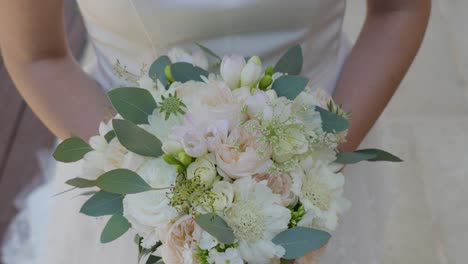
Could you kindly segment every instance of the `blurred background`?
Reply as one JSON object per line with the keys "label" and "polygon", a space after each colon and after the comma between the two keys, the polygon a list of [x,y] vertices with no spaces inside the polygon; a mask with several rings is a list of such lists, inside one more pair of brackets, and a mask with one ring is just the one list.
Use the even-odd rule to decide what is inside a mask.
{"label": "blurred background", "polygon": [[[468,18],[468,0],[433,0],[432,16],[426,38],[414,64],[389,106],[379,121],[378,132],[382,134],[385,145],[391,146],[391,150],[405,159],[405,163],[392,167],[398,185],[393,198],[396,202],[394,208],[389,208],[392,217],[385,235],[389,237],[385,255],[385,263],[421,263],[428,264],[467,263],[465,255],[468,250],[468,209],[466,205],[468,201]],[[15,201],[18,194],[25,193],[42,180],[39,170],[48,162],[38,160],[39,153],[49,151],[54,142],[54,138],[34,115],[16,91],[0,58],[0,242],[8,225],[16,213]],[[86,33],[74,1],[66,0],[66,26],[71,46],[75,56],[85,62],[93,57],[86,45]],[[365,14],[365,0],[349,0],[344,28],[352,40],[356,39]],[[408,236],[408,232],[419,235]],[[391,253],[398,251],[398,255]]]}

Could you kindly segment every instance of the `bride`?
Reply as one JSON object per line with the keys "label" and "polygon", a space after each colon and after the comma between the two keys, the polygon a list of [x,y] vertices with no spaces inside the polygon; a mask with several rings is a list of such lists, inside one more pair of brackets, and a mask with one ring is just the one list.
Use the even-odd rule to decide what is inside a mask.
{"label": "bride", "polygon": [[[39,117],[57,137],[63,139],[73,134],[85,139],[97,133],[98,123],[108,115],[109,103],[104,95],[107,90],[127,84],[112,71],[117,59],[130,73],[139,74],[141,65],[149,63],[175,46],[193,48],[193,42],[199,42],[220,54],[228,52],[248,55],[257,54],[271,63],[290,46],[300,42],[304,52],[304,74],[310,79],[312,87],[319,87],[333,94],[334,99],[353,114],[348,141],[340,147],[345,150],[356,149],[375,122],[395,91],[417,52],[424,34],[430,10],[430,0],[368,0],[367,18],[357,41],[352,47],[342,32],[345,0],[170,0],[79,0],[79,5],[87,26],[91,42],[95,50],[96,61],[84,71],[71,55],[65,38],[63,19],[63,0],[18,0],[12,1],[0,0],[0,48],[8,69],[21,94]],[[29,236],[17,225],[13,225],[3,248],[4,262],[8,264],[33,263],[59,264],[65,263],[136,263],[136,248],[130,236],[106,245],[99,244],[99,235],[105,220],[88,218],[77,213],[85,197],[52,198],[53,194],[67,189],[62,183],[79,173],[77,164],[65,165],[56,165],[53,181],[42,188],[41,194],[29,199],[25,206],[29,211],[21,223],[26,224]],[[384,247],[383,232],[387,216],[385,211],[388,201],[383,178],[385,173],[384,169],[374,174],[359,167],[347,173],[347,193],[354,204],[353,210],[344,217],[340,228],[334,235],[320,263],[383,263],[382,254]]]}

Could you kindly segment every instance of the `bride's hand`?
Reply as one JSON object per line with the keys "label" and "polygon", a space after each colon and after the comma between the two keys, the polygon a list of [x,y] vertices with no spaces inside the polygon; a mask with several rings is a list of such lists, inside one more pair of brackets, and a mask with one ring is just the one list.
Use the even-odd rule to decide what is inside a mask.
{"label": "bride's hand", "polygon": [[326,245],[321,248],[317,250],[312,251],[308,253],[304,256],[300,258],[295,261],[295,264],[318,264],[319,262],[319,258],[322,256],[326,249],[327,245]]}

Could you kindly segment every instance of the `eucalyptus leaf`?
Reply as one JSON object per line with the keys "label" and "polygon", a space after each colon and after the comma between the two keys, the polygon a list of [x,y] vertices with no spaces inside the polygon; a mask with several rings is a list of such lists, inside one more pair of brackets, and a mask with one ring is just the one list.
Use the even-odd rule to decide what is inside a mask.
{"label": "eucalyptus leaf", "polygon": [[403,160],[396,156],[390,153],[383,150],[377,149],[361,149],[363,150],[359,150],[355,151],[355,153],[373,155],[375,155],[375,157],[367,160],[372,162],[375,161],[379,161],[398,162],[402,162]]}
{"label": "eucalyptus leaf", "polygon": [[235,239],[234,234],[232,230],[222,218],[214,214],[209,213],[207,214],[200,215],[196,217],[196,223],[201,227],[207,232],[219,240],[222,244],[230,244],[234,243]]}
{"label": "eucalyptus leaf", "polygon": [[350,152],[340,151],[342,152],[338,153],[337,158],[335,161],[336,163],[345,164],[355,164],[365,160],[369,160],[375,158],[376,156],[375,154],[363,153],[354,152]]}
{"label": "eucalyptus leaf", "polygon": [[152,157],[158,157],[163,154],[162,145],[158,138],[152,134],[141,128],[129,121],[125,120],[113,119],[113,127],[116,133],[116,135],[119,141],[124,147],[130,151],[143,156]]}
{"label": "eucalyptus leaf", "polygon": [[136,173],[130,170],[126,169],[116,169],[111,171],[107,172],[99,177],[96,182],[96,185],[103,190],[111,193],[122,194],[133,194],[153,190],[153,188],[147,183]]}
{"label": "eucalyptus leaf", "polygon": [[214,52],[210,49],[203,45],[199,43],[195,42],[196,45],[204,52],[208,55],[214,58],[219,62],[223,61],[222,60],[221,57]]}
{"label": "eucalyptus leaf", "polygon": [[53,156],[57,161],[69,163],[70,162],[75,162],[81,160],[85,154],[93,150],[91,146],[83,140],[77,137],[73,136],[73,137],[67,139],[60,143],[53,154]]}
{"label": "eucalyptus leaf", "polygon": [[155,60],[151,66],[150,65],[149,73],[149,77],[155,81],[155,83],[158,78],[160,82],[166,87],[170,84],[165,74],[164,70],[166,66],[171,64],[171,59],[170,61],[169,57],[164,55]]}
{"label": "eucalyptus leaf", "polygon": [[185,62],[178,62],[171,65],[171,69],[172,77],[173,77],[175,81],[185,83],[183,82],[192,81],[203,81],[201,77],[199,76],[203,76],[207,77],[208,76],[208,72],[201,68]]}
{"label": "eucalyptus leaf", "polygon": [[69,185],[78,188],[86,188],[93,187],[96,185],[96,181],[82,178],[74,178],[67,181],[65,182]]}
{"label": "eucalyptus leaf", "polygon": [[274,68],[274,71],[277,72],[286,73],[290,75],[298,75],[301,73],[303,64],[303,58],[302,49],[300,45],[296,45],[288,50],[280,59],[277,63]]}
{"label": "eucalyptus leaf", "polygon": [[148,124],[148,116],[152,114],[157,105],[153,97],[149,91],[145,89],[141,88],[127,87],[121,87],[108,92],[108,96],[113,106],[116,110],[123,118],[132,122],[136,124]]}
{"label": "eucalyptus leaf", "polygon": [[79,212],[89,216],[100,217],[98,216],[112,215],[120,213],[123,211],[123,204],[122,206],[123,199],[123,195],[111,193],[101,190],[88,199],[83,205]]}
{"label": "eucalyptus leaf", "polygon": [[322,247],[327,244],[331,236],[330,234],[324,231],[319,230],[310,228],[302,227],[295,227],[282,232],[275,237],[272,241],[275,244],[283,247],[286,251],[285,255],[281,258],[288,259],[296,259],[301,257],[311,251],[316,250]]}
{"label": "eucalyptus leaf", "polygon": [[284,96],[290,100],[294,100],[305,88],[306,87],[309,80],[306,78],[299,76],[289,75],[285,75],[280,77],[273,82],[272,89],[275,90],[279,97],[280,96]]}
{"label": "eucalyptus leaf", "polygon": [[161,257],[156,256],[152,255],[150,255],[147,260],[146,263],[147,264],[154,264],[159,263],[157,262],[161,260]]}
{"label": "eucalyptus leaf", "polygon": [[348,129],[349,125],[349,123],[345,118],[320,107],[317,106],[316,109],[320,114],[322,121],[322,128],[324,132],[331,133],[338,133]]}
{"label": "eucalyptus leaf", "polygon": [[116,214],[111,217],[102,231],[100,239],[101,243],[107,243],[115,240],[123,235],[129,230],[130,226],[130,224],[126,218],[120,214]]}
{"label": "eucalyptus leaf", "polygon": [[104,135],[105,140],[109,143],[116,137],[115,131],[113,130],[110,131]]}

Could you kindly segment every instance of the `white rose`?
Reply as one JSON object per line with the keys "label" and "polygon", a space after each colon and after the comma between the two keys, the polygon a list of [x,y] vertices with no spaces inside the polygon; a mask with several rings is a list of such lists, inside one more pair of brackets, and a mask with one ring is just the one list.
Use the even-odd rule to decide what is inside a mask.
{"label": "white rose", "polygon": [[201,134],[196,131],[192,130],[194,131],[189,131],[185,133],[182,139],[182,144],[186,153],[190,156],[195,157],[200,157],[207,153],[207,143],[205,138]]}
{"label": "white rose", "polygon": [[187,167],[187,178],[190,180],[199,177],[201,183],[205,185],[206,187],[210,187],[213,183],[216,178],[217,174],[215,165],[208,159],[209,158],[205,156],[197,159]]}
{"label": "white rose", "polygon": [[234,199],[234,189],[232,184],[228,182],[224,181],[219,181],[214,183],[212,190],[216,197],[213,204],[214,209],[219,212],[229,208],[232,204]]}
{"label": "white rose", "polygon": [[225,55],[221,63],[220,70],[221,75],[226,83],[228,84],[231,89],[234,89],[240,87],[241,77],[241,73],[244,68],[245,64],[245,60],[243,56],[235,55]]}
{"label": "white rose", "polygon": [[263,73],[262,66],[260,59],[258,56],[254,56],[249,59],[249,60],[243,69],[241,73],[241,86],[244,86],[255,87],[259,81]]}

